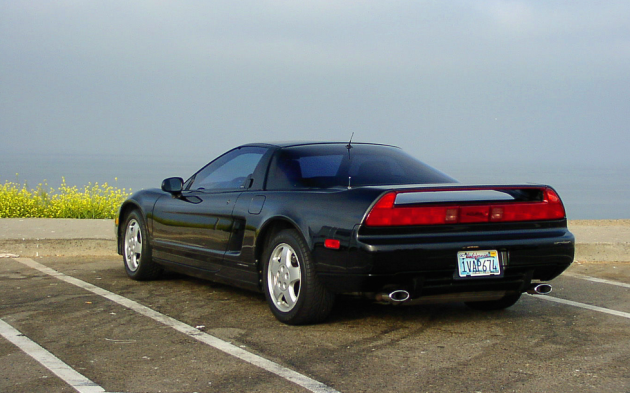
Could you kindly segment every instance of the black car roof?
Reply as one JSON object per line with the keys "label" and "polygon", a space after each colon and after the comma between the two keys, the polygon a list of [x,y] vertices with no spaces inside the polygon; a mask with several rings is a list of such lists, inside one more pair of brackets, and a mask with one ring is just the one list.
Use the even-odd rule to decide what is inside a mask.
{"label": "black car roof", "polygon": [[[282,148],[302,146],[315,145],[347,145],[348,143],[346,140],[345,142],[339,141],[282,141],[278,142],[270,142],[252,143],[243,145],[241,146],[266,146]],[[368,145],[377,146],[398,147],[392,145],[375,143],[355,142],[351,142],[352,145]]]}

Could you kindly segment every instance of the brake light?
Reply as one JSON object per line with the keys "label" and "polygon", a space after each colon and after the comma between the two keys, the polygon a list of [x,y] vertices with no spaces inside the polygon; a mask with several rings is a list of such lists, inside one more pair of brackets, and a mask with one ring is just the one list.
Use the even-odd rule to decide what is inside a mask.
{"label": "brake light", "polygon": [[368,214],[365,222],[366,226],[395,226],[432,225],[466,223],[509,222],[544,220],[552,220],[565,218],[565,211],[562,203],[557,193],[549,188],[544,188],[542,200],[531,202],[504,202],[472,204],[459,203],[455,204],[449,203],[436,205],[418,206],[396,206],[395,203],[398,192],[391,192],[384,195],[380,198]]}

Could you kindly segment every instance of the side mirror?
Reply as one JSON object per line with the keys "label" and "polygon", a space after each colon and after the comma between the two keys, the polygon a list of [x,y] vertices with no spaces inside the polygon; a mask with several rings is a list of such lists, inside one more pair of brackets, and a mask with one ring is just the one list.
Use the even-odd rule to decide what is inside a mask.
{"label": "side mirror", "polygon": [[161,188],[164,191],[172,194],[173,195],[181,194],[183,187],[183,179],[179,177],[173,177],[163,180]]}

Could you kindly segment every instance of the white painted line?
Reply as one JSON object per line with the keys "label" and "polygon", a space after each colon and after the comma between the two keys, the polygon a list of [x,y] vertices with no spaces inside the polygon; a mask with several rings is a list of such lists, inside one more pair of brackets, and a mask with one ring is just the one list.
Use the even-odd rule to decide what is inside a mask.
{"label": "white painted line", "polygon": [[577,307],[590,310],[604,313],[625,318],[630,319],[630,313],[613,310],[605,308],[577,302],[554,297],[546,295],[547,296],[535,295],[529,295],[537,299],[549,301]]}
{"label": "white painted line", "polygon": [[618,286],[621,287],[630,288],[630,284],[620,282],[616,281],[598,278],[579,274],[573,273],[568,273],[566,272],[562,275],[580,279],[587,280],[592,282],[601,283]]}
{"label": "white painted line", "polygon": [[252,353],[211,335],[200,331],[193,327],[149,308],[134,301],[78,279],[64,274],[36,262],[28,258],[17,258],[16,261],[51,276],[101,296],[170,327],[195,339],[233,356],[279,376],[315,393],[338,393],[337,391],[320,382]]}
{"label": "white painted line", "polygon": [[97,393],[106,392],[103,388],[77,372],[69,366],[42,347],[25,336],[19,331],[4,321],[0,319],[0,334],[5,338],[45,367],[77,391],[81,393]]}

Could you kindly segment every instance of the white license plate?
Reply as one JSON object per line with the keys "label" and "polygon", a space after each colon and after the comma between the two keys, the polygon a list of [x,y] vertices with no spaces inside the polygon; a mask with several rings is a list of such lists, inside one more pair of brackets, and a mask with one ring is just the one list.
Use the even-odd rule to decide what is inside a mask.
{"label": "white license plate", "polygon": [[498,251],[494,250],[477,250],[475,251],[461,251],[457,253],[458,263],[459,278],[472,277],[501,276],[502,274]]}

